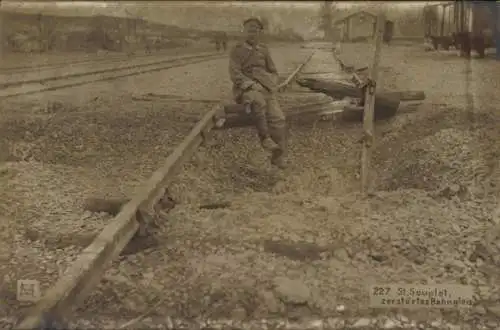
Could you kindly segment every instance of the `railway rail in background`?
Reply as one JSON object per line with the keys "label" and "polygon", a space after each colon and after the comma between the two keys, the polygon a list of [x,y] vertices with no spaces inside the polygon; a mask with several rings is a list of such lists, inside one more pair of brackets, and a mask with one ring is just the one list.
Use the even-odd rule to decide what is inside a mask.
{"label": "railway rail in background", "polygon": [[[202,58],[208,56],[217,55],[213,53],[203,53],[205,54],[200,54],[188,56],[182,56],[150,62],[139,62],[139,63],[122,66],[110,66],[106,68],[97,70],[90,71],[86,70],[82,72],[64,74],[60,75],[53,75],[48,77],[44,77],[33,79],[19,80],[0,83],[0,89],[25,85],[34,84],[44,84],[48,82],[79,77],[89,75],[98,74],[120,70],[133,69],[133,68],[150,66],[164,63],[168,63],[172,61],[183,59],[196,58]],[[110,64],[124,63],[122,61],[111,61]],[[94,64],[100,64],[99,62]]]}
{"label": "railway rail in background", "polygon": [[[148,227],[156,223],[159,216],[158,207],[161,200],[166,194],[168,187],[183,164],[193,156],[200,145],[209,138],[214,129],[220,127],[224,124],[224,108],[222,104],[218,104],[202,117],[186,137],[167,158],[162,167],[156,171],[152,175],[142,186],[134,197],[122,207],[120,211],[103,230],[99,233],[91,244],[81,252],[77,260],[71,265],[60,279],[51,287],[37,304],[15,325],[13,329],[34,330],[47,325],[47,316],[54,320],[59,321],[69,314],[72,308],[90,294],[92,290],[99,282],[106,268],[110,266],[112,261],[116,259],[135,235],[148,232]],[[291,84],[312,56],[313,52],[279,85],[279,90],[284,90],[287,85]]]}
{"label": "railway rail in background", "polygon": [[97,82],[113,80],[126,77],[139,75],[168,69],[227,57],[227,54],[217,54],[209,53],[209,54],[186,56],[178,58],[173,58],[152,63],[151,62],[122,67],[107,68],[102,70],[78,73],[46,78],[14,82],[8,86],[0,89],[0,99],[4,99],[18,96],[22,96],[52,91],[84,85]]}
{"label": "railway rail in background", "polygon": [[[0,67],[0,74],[14,74],[28,72],[51,69],[61,67],[75,65],[80,65],[90,63],[96,63],[115,62],[146,58],[152,58],[162,56],[175,56],[175,54],[170,54],[167,52],[160,51],[149,54],[127,55],[128,54],[115,55],[117,54],[111,55],[106,54],[100,55],[93,55],[83,59],[66,61],[56,61],[38,64],[39,65],[29,65],[5,67]],[[193,49],[193,52],[188,52],[185,54],[196,53],[198,50]],[[198,49],[206,53],[209,49]]]}

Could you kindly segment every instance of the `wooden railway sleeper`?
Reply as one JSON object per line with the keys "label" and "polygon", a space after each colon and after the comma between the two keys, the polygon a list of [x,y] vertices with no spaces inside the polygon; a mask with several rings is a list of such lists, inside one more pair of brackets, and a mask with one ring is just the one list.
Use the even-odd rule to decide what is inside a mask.
{"label": "wooden railway sleeper", "polygon": [[[150,235],[153,231],[161,226],[160,219],[165,216],[163,215],[175,206],[175,202],[170,195],[167,188],[162,188],[158,194],[159,198],[147,205],[142,205],[136,215],[136,219],[139,225],[139,229],[137,235],[142,237]],[[127,203],[130,202],[130,199],[114,199],[92,198],[87,198],[84,203],[84,209],[91,212],[105,212],[115,217]]]}

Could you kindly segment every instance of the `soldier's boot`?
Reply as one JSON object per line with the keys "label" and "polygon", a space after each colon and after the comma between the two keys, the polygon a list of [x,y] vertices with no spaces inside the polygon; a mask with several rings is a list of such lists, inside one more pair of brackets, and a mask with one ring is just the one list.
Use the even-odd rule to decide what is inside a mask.
{"label": "soldier's boot", "polygon": [[272,151],[279,149],[279,145],[274,142],[269,133],[267,122],[266,118],[261,116],[257,116],[256,121],[256,126],[261,143],[262,146],[265,150]]}
{"label": "soldier's boot", "polygon": [[279,146],[269,137],[266,137],[262,139],[261,142],[263,148],[269,151],[275,152],[275,151],[279,150]]}
{"label": "soldier's boot", "polygon": [[275,141],[279,148],[274,150],[273,151],[271,157],[271,164],[281,169],[286,169],[288,166],[286,162],[287,140],[286,132],[287,133],[286,126],[281,128],[276,128],[272,130],[271,135],[272,139]]}

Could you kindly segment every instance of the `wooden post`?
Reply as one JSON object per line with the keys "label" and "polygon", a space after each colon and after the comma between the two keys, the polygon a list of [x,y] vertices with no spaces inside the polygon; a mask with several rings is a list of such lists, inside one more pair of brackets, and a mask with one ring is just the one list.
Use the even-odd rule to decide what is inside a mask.
{"label": "wooden post", "polygon": [[380,60],[383,36],[385,24],[385,14],[380,14],[377,18],[377,29],[374,42],[375,44],[375,48],[373,61],[369,76],[369,84],[366,89],[363,123],[364,134],[361,167],[361,189],[362,195],[366,197],[370,192],[370,180],[369,176],[371,152],[374,140],[374,110],[375,100],[376,84],[378,76],[378,69]]}
{"label": "wooden post", "polygon": [[440,33],[440,37],[443,37],[444,35],[445,22],[446,12],[446,6],[444,3],[443,5],[439,7],[442,8],[441,23]]}

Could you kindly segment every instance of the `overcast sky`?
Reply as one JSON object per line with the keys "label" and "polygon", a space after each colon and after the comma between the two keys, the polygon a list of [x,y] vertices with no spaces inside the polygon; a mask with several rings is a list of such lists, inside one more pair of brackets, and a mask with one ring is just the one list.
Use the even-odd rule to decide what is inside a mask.
{"label": "overcast sky", "polygon": [[[71,7],[75,8],[80,7],[111,7],[119,5],[135,6],[133,5],[143,6],[146,2],[148,5],[169,6],[180,6],[184,7],[204,5],[213,6],[236,6],[279,7],[311,8],[318,7],[323,1],[267,1],[263,2],[251,1],[212,1],[207,4],[207,2],[199,1],[162,1],[150,2],[144,1],[140,2],[130,1],[75,1],[77,2],[69,1],[30,1],[8,0],[3,0],[0,5],[4,8],[39,8],[50,7],[54,8],[61,7]],[[421,1],[403,1],[401,2],[386,2],[384,4],[403,6],[422,6],[427,2]],[[349,7],[355,4],[360,4],[360,2],[343,1],[339,1],[336,6],[343,7]],[[385,2],[379,2],[381,4]]]}

